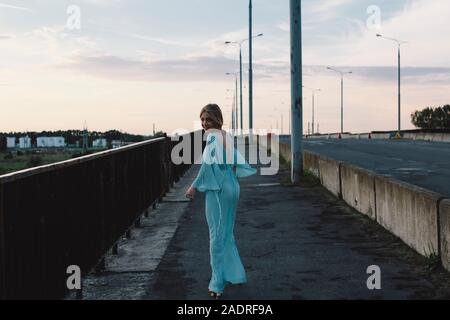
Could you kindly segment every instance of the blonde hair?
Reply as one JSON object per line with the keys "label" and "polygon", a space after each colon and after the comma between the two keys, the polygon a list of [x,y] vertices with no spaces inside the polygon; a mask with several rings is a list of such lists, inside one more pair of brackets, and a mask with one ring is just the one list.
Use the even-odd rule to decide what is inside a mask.
{"label": "blonde hair", "polygon": [[221,129],[223,125],[223,118],[222,113],[220,107],[216,104],[209,104],[202,108],[202,109],[200,113],[200,117],[205,113],[206,113],[213,123],[214,127],[217,129]]}

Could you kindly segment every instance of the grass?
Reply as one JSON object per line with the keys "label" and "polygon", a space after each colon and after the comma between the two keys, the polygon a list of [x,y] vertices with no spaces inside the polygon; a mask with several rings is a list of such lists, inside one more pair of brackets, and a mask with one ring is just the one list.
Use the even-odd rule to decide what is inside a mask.
{"label": "grass", "polygon": [[30,163],[31,157],[39,157],[43,160],[40,165],[44,165],[64,161],[72,158],[72,151],[63,151],[50,150],[46,151],[43,151],[37,154],[33,154],[24,152],[20,155],[13,151],[13,159],[5,159],[5,156],[10,152],[6,151],[0,152],[0,175],[22,170],[33,167]]}
{"label": "grass", "polygon": [[437,268],[441,265],[441,260],[440,256],[433,251],[430,244],[429,248],[429,252],[431,252],[427,257],[427,269],[431,271],[436,269]]}
{"label": "grass", "polygon": [[[290,175],[288,175],[282,178],[281,183],[282,185],[287,186],[299,186],[310,187],[317,186],[321,184],[319,178],[316,177],[311,171],[304,169],[302,176],[299,182],[297,183],[293,183],[292,184]],[[291,162],[289,161],[280,154],[279,158],[280,164],[280,166],[289,169],[291,166]]]}

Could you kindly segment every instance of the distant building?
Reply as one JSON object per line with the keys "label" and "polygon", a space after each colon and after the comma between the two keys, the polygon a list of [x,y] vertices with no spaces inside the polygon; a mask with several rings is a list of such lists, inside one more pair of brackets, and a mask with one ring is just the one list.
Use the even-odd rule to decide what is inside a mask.
{"label": "distant building", "polygon": [[96,148],[106,148],[107,146],[107,140],[103,138],[99,139],[97,139],[93,141],[93,147]]}
{"label": "distant building", "polygon": [[25,137],[20,137],[19,140],[19,148],[22,149],[27,149],[31,148],[31,138],[27,136]]}
{"label": "distant building", "polygon": [[118,140],[113,140],[112,143],[112,147],[113,149],[116,148],[122,147],[128,145],[133,144],[133,142],[126,142]]}
{"label": "distant building", "polygon": [[7,137],[7,146],[8,150],[10,148],[16,148],[16,137]]}
{"label": "distant building", "polygon": [[65,139],[64,137],[38,137],[37,140],[37,147],[40,148],[59,148],[64,147],[66,146]]}

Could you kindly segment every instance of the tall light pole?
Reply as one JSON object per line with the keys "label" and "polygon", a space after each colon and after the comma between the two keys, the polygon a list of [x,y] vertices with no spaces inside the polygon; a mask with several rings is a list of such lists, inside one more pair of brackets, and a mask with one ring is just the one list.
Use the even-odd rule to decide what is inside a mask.
{"label": "tall light pole", "polygon": [[253,130],[253,71],[252,64],[253,60],[252,53],[252,46],[253,42],[252,40],[253,36],[252,29],[252,0],[249,0],[249,55],[249,136],[250,141],[252,140]]}
{"label": "tall light pole", "polygon": [[312,130],[311,132],[313,136],[315,133],[315,92],[319,92],[323,90],[319,89],[316,89],[305,87],[303,87],[312,91]]}
{"label": "tall light pole", "polygon": [[341,76],[341,134],[343,134],[344,130],[343,128],[344,124],[344,82],[344,75],[347,74],[352,74],[352,71],[346,72],[344,72],[335,68],[329,67],[326,68],[333,71],[334,71],[340,74]]}
{"label": "tall light pole", "polygon": [[[283,135],[283,111],[280,107],[280,109],[276,108],[272,109],[277,112],[279,111],[280,113],[280,128],[279,135]],[[277,130],[278,128],[278,115],[277,117]]]}
{"label": "tall light pole", "polygon": [[242,44],[247,41],[251,40],[253,38],[259,37],[263,36],[263,33],[258,34],[258,35],[238,41],[226,41],[225,44],[234,44],[239,46],[239,51],[240,77],[240,122],[241,134],[243,134],[243,98],[242,94],[243,86],[243,72],[242,67],[243,69],[242,62]]}
{"label": "tall light pole", "polygon": [[[235,116],[236,118],[235,111],[235,106],[236,100],[235,96],[232,98],[227,97],[226,99],[228,100],[232,100],[232,104],[231,109],[232,110],[231,115],[231,124],[232,132],[233,136],[235,134],[236,126],[235,127],[236,123]],[[228,89],[227,88],[227,92],[231,92],[234,90]]]}
{"label": "tall light pole", "polygon": [[290,0],[290,24],[291,64],[291,128],[292,132],[291,137],[291,181],[294,183],[299,182],[303,173],[303,156],[302,152],[303,130],[303,117],[302,110],[303,104],[302,83],[302,36],[301,13],[301,0]]}
{"label": "tall light pole", "polygon": [[401,41],[393,38],[385,37],[381,34],[377,34],[377,37],[396,42],[398,45],[398,132],[400,135],[401,127],[401,45],[407,42]]}
{"label": "tall light pole", "polygon": [[234,124],[236,131],[238,131],[238,84],[237,79],[239,72],[234,72],[236,73],[226,73],[226,75],[234,75],[235,77],[235,112],[234,110],[235,115],[235,119]]}

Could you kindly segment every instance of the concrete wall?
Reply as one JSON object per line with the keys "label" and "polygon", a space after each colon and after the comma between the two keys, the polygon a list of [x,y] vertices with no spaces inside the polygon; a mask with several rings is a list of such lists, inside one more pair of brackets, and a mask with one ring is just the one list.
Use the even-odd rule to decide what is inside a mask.
{"label": "concrete wall", "polygon": [[341,166],[341,177],[342,197],[345,202],[357,210],[361,213],[366,215],[375,221],[376,219],[375,184],[375,175],[368,171],[357,167],[342,163]]}
{"label": "concrete wall", "polygon": [[417,134],[413,133],[405,133],[403,136],[404,139],[411,140],[416,140],[417,138]]}
{"label": "concrete wall", "polygon": [[340,162],[335,160],[320,156],[318,161],[319,165],[320,178],[321,184],[327,188],[331,192],[338,197],[341,197],[340,171]]}
{"label": "concrete wall", "polygon": [[378,176],[375,179],[376,203],[376,215],[378,223],[397,236],[407,244],[421,254],[425,256],[432,254],[438,254],[438,210],[437,206],[441,195],[406,183],[393,180],[386,177]]}
{"label": "concrete wall", "polygon": [[390,134],[388,133],[372,133],[371,135],[372,139],[390,139]]}
{"label": "concrete wall", "polygon": [[362,133],[358,135],[359,137],[359,139],[369,139],[369,133]]}
{"label": "concrete wall", "polygon": [[446,270],[450,271],[450,200],[449,199],[441,201],[440,206],[439,214],[440,220],[440,240],[441,258],[442,264]]}
{"label": "concrete wall", "polygon": [[[437,142],[450,142],[450,133],[408,133],[404,132],[403,135],[403,139],[410,140],[428,141]],[[363,133],[361,134],[343,134],[341,139],[369,139],[369,133]],[[310,136],[306,139],[339,139],[339,134],[323,134],[325,135]],[[389,133],[370,133],[371,139],[389,139],[391,138]]]}
{"label": "concrete wall", "polygon": [[443,142],[450,142],[450,134],[444,134],[443,139],[442,143]]}
{"label": "concrete wall", "polygon": [[[305,150],[303,156],[304,169],[310,171],[319,178],[323,186],[338,197],[342,197],[346,203],[375,221],[402,240],[408,245],[422,255],[427,256],[433,254],[440,255],[444,267],[450,271],[450,199],[444,200],[442,195],[402,182],[384,176],[380,176],[370,171],[337,161]],[[290,145],[280,144],[280,152],[290,156]]]}
{"label": "concrete wall", "polygon": [[281,157],[284,158],[285,161],[290,162],[291,162],[291,150],[290,145],[281,143],[279,145],[279,152]]}
{"label": "concrete wall", "polygon": [[319,178],[320,174],[319,173],[319,155],[307,151],[303,151],[303,162],[304,170],[308,170],[309,171],[315,176]]}

